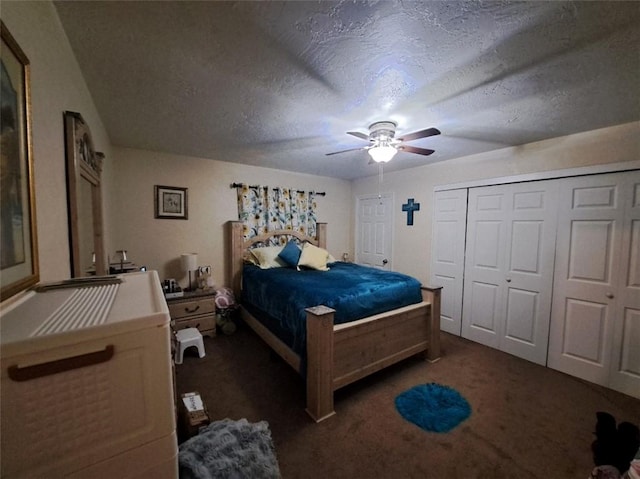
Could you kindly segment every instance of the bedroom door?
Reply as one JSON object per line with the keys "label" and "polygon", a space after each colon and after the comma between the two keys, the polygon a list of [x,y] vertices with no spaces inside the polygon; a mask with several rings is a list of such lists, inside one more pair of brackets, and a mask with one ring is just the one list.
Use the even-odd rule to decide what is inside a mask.
{"label": "bedroom door", "polygon": [[551,180],[470,189],[469,196],[462,324],[462,336],[542,365],[546,365],[557,217],[557,202],[558,181]]}
{"label": "bedroom door", "polygon": [[462,319],[463,287],[467,209],[467,196],[468,190],[464,189],[434,192],[433,229],[432,237],[431,270],[430,274],[432,286],[443,286],[441,298],[441,316],[440,327],[442,331],[457,335],[461,335]]}
{"label": "bedroom door", "polygon": [[356,245],[356,263],[382,269],[392,269],[391,261],[392,243],[392,226],[393,222],[392,211],[392,198],[389,194],[380,196],[358,198],[358,209],[356,229],[357,240]]}
{"label": "bedroom door", "polygon": [[558,242],[549,352],[549,366],[577,377],[640,397],[640,287],[640,171],[616,174],[598,175],[568,180],[562,191],[559,216]]}

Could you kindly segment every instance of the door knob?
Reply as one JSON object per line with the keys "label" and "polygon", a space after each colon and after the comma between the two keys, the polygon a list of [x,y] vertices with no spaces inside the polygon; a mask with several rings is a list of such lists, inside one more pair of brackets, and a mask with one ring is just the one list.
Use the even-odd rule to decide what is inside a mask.
{"label": "door knob", "polygon": [[506,278],[506,282],[509,282],[507,283],[511,282],[511,278]]}
{"label": "door knob", "polygon": [[605,295],[607,298],[612,299],[614,298],[614,294],[611,292],[607,292]]}
{"label": "door knob", "polygon": [[388,261],[385,257],[385,259],[383,259],[382,264],[385,265],[389,262]]}

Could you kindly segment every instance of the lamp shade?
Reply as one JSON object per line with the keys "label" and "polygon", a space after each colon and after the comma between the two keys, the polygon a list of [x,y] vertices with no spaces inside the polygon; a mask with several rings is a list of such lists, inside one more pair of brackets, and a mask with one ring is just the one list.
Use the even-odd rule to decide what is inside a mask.
{"label": "lamp shade", "polygon": [[394,157],[397,152],[396,148],[386,145],[376,146],[369,149],[368,152],[369,154],[375,162],[380,163],[382,162],[385,163],[389,161]]}
{"label": "lamp shade", "polygon": [[197,269],[197,253],[187,253],[181,255],[181,261],[182,267],[184,271],[191,271]]}

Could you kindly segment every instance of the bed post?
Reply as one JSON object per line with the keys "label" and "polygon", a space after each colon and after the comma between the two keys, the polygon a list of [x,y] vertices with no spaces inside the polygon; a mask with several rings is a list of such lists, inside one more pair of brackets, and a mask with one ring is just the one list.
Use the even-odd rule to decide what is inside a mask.
{"label": "bed post", "polygon": [[307,395],[307,412],[315,422],[319,422],[335,414],[334,408],[333,369],[334,357],[333,326],[335,310],[321,305],[306,309],[307,315],[307,365],[306,369]]}
{"label": "bed post", "polygon": [[316,224],[316,238],[318,242],[318,247],[325,249],[326,249],[327,227],[327,223],[325,222],[321,223],[319,222],[317,223]]}
{"label": "bed post", "polygon": [[244,239],[243,232],[243,221],[228,221],[226,224],[228,230],[227,233],[229,237],[231,252],[228,267],[228,278],[229,284],[232,289],[237,300],[240,301],[241,287],[240,281],[241,283],[242,260]]}
{"label": "bed post", "polygon": [[428,331],[429,345],[425,355],[427,360],[434,362],[440,359],[441,354],[440,347],[440,330],[441,308],[441,293],[442,287],[430,287],[422,286],[422,290],[423,300],[431,303],[430,314],[428,322]]}

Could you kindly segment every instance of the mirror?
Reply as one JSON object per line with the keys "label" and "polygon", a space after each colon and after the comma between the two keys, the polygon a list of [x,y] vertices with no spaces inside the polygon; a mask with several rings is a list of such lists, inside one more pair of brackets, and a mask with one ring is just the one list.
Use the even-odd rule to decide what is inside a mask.
{"label": "mirror", "polygon": [[79,113],[71,112],[64,112],[65,123],[68,214],[71,277],[80,277],[94,275],[106,275],[106,270],[102,226],[101,175],[104,155],[94,150],[90,130]]}

